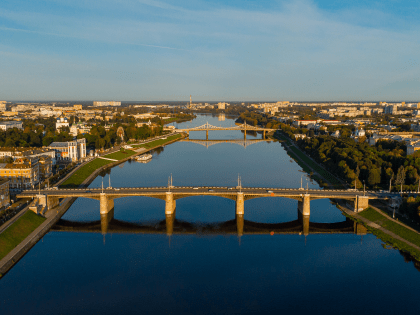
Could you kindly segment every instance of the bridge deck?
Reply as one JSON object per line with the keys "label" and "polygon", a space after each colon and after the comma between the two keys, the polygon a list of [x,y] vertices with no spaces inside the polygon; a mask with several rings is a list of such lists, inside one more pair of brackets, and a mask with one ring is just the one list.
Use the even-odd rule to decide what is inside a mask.
{"label": "bridge deck", "polygon": [[40,194],[55,197],[82,197],[96,199],[100,197],[101,193],[105,193],[109,198],[116,198],[132,196],[146,196],[158,198],[162,198],[169,191],[173,193],[176,199],[191,196],[204,196],[235,197],[241,191],[246,198],[271,197],[302,198],[306,193],[310,195],[311,200],[316,199],[328,198],[335,199],[353,199],[357,196],[362,196],[364,195],[370,199],[387,199],[399,193],[390,193],[370,191],[334,190],[309,189],[281,188],[244,187],[240,188],[234,187],[216,187],[212,186],[198,187],[189,186],[189,187],[154,187],[120,188],[107,188],[102,190],[101,188],[67,189],[26,190],[16,197],[21,198],[35,197]]}

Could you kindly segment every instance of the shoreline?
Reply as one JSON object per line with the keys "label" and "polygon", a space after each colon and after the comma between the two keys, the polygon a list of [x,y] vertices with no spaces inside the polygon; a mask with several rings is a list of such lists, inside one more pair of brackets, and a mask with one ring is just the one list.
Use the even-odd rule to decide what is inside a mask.
{"label": "shoreline", "polygon": [[[17,246],[6,255],[0,262],[0,279],[21,259],[22,259],[29,250],[45,235],[56,222],[58,222],[76,200],[78,198],[64,198],[59,206],[46,212],[47,219],[31,233]],[[145,150],[118,161],[107,164],[97,169],[89,175],[89,177],[85,179],[79,187],[88,187],[103,169],[114,167],[128,160],[137,155],[142,154],[163,146],[170,144],[185,138],[185,134],[181,134],[181,137],[172,140],[165,143]]]}
{"label": "shoreline", "polygon": [[[356,213],[337,200],[332,200],[338,209],[342,211],[343,215],[353,220],[353,221],[362,223],[370,232],[383,242],[390,245],[396,249],[407,252],[416,260],[420,261],[420,246],[412,243],[399,235],[365,218],[358,213]],[[330,182],[310,165],[301,159],[298,155],[293,152],[288,143],[290,140],[282,133],[279,137],[285,139],[280,139],[280,141],[284,141],[284,147],[287,153],[289,153],[294,160],[301,166],[306,173],[320,185],[322,185],[312,176],[314,175],[332,187],[333,187]],[[368,209],[370,208],[379,213],[386,219],[396,223],[405,229],[406,229],[420,235],[418,231],[407,225],[390,217],[386,212],[370,204]],[[404,243],[414,251],[407,250],[406,248],[401,248],[395,243],[399,241]],[[387,235],[389,239],[382,239],[375,230],[377,230]],[[308,157],[314,164],[318,165],[325,170],[324,167],[310,157]],[[313,175],[309,174],[308,172],[299,162],[306,166],[306,168],[313,171]],[[294,145],[295,148],[307,156],[307,154],[301,150],[298,146]],[[341,180],[336,178],[337,180],[341,182]],[[335,177],[332,173],[331,175]],[[391,240],[395,242],[391,242]]]}

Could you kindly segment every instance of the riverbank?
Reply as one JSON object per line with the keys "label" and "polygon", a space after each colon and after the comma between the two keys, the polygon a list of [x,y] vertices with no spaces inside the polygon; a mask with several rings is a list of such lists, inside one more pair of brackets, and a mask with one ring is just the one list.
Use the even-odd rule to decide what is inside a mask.
{"label": "riverbank", "polygon": [[[359,213],[356,213],[337,203],[337,206],[342,210],[343,214],[355,221],[361,223],[367,227],[369,231],[387,244],[403,251],[407,252],[420,261],[420,233],[414,229],[400,222],[389,217],[387,213],[372,205],[367,209]],[[335,188],[346,188],[342,182],[323,168],[316,162],[309,157],[302,151],[286,136],[277,131],[276,138],[283,141],[284,146],[292,158],[302,167],[304,171],[311,175],[311,177],[319,183],[326,183]],[[330,185],[332,180],[335,185]],[[338,183],[343,186],[337,187]]]}
{"label": "riverbank", "polygon": [[[76,188],[83,184],[86,179],[90,178],[92,174],[97,174],[103,167],[112,167],[126,161],[134,156],[145,153],[160,146],[169,144],[182,138],[183,134],[176,134],[163,139],[158,139],[150,142],[139,144],[131,144],[130,146],[135,149],[126,149],[105,155],[95,159],[84,165],[76,171],[60,185],[60,188]],[[90,182],[86,183],[90,185]]]}
{"label": "riverbank", "polygon": [[369,231],[386,244],[410,254],[420,262],[420,233],[409,227],[389,217],[381,210],[372,206],[362,212],[356,213],[340,205],[338,205],[345,215],[351,219],[364,225]]}
{"label": "riverbank", "polygon": [[308,173],[312,179],[316,181],[322,187],[328,187],[332,189],[342,189],[349,188],[341,180],[337,178],[333,175],[311,158],[305,153],[294,143],[286,136],[278,131],[273,136],[275,139],[282,140],[287,153],[302,167],[304,171]]}
{"label": "riverbank", "polygon": [[31,211],[26,211],[15,223],[2,233],[0,235],[0,260],[4,258],[11,250],[17,246],[30,234],[41,224],[45,221],[44,217],[38,215]]}
{"label": "riverbank", "polygon": [[[4,256],[0,256],[0,278],[10,270],[51,228],[67,211],[77,198],[67,198],[62,201],[58,207],[47,211],[45,221],[41,222],[37,222],[37,226],[31,232],[29,228],[26,228],[27,235],[18,242],[14,240],[7,245],[7,250],[4,251]],[[92,162],[98,160],[106,162],[104,165],[99,166],[95,169],[91,168],[92,171],[86,176],[86,172],[82,173],[85,178],[78,187],[86,187],[99,175],[100,171],[106,168],[113,167],[128,160],[133,156],[147,152],[161,146],[173,143],[183,138],[184,134],[177,134],[164,139],[160,139],[137,145],[135,147],[143,149],[139,152],[133,151],[135,153],[116,161],[104,160],[98,158],[82,166],[79,170]],[[2,235],[10,230],[17,229],[16,231],[21,231],[22,229],[18,219],[1,234]],[[66,181],[74,176],[80,181],[81,176],[77,175],[79,171],[75,171]],[[27,211],[27,213],[32,213],[27,216],[37,215],[31,211]],[[19,235],[24,235],[22,230]],[[116,154],[114,153],[110,153],[109,155]],[[5,238],[3,239],[7,240],[10,238]],[[0,246],[2,246],[1,241]]]}

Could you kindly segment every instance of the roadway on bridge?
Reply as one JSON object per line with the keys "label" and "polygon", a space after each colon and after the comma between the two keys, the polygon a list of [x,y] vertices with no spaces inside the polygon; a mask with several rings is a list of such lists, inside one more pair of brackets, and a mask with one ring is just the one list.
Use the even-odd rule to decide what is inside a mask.
{"label": "roadway on bridge", "polygon": [[349,199],[364,195],[370,199],[378,199],[376,198],[386,199],[392,196],[398,195],[398,193],[393,193],[373,191],[335,190],[307,189],[277,188],[271,188],[267,187],[263,188],[255,187],[215,187],[211,186],[199,187],[190,186],[188,187],[148,187],[126,188],[109,188],[59,189],[27,190],[18,195],[19,198],[31,197],[35,197],[40,194],[43,195],[61,197],[80,197],[93,198],[98,197],[102,192],[115,198],[127,196],[144,196],[163,195],[167,192],[171,192],[176,195],[212,195],[216,196],[227,195],[235,195],[240,192],[247,196],[276,197],[300,197],[308,193],[311,199],[326,198]]}

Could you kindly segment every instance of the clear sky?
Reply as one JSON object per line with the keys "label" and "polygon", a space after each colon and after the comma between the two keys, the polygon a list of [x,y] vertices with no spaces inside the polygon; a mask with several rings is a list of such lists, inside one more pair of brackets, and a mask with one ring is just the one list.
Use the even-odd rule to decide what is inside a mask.
{"label": "clear sky", "polygon": [[359,0],[295,0],[287,1],[245,0],[229,1],[139,0],[0,0],[0,100],[95,100],[150,101],[159,100],[188,101],[190,93],[195,101],[204,100],[279,100],[354,100],[420,100],[420,1],[404,0],[363,1]]}

